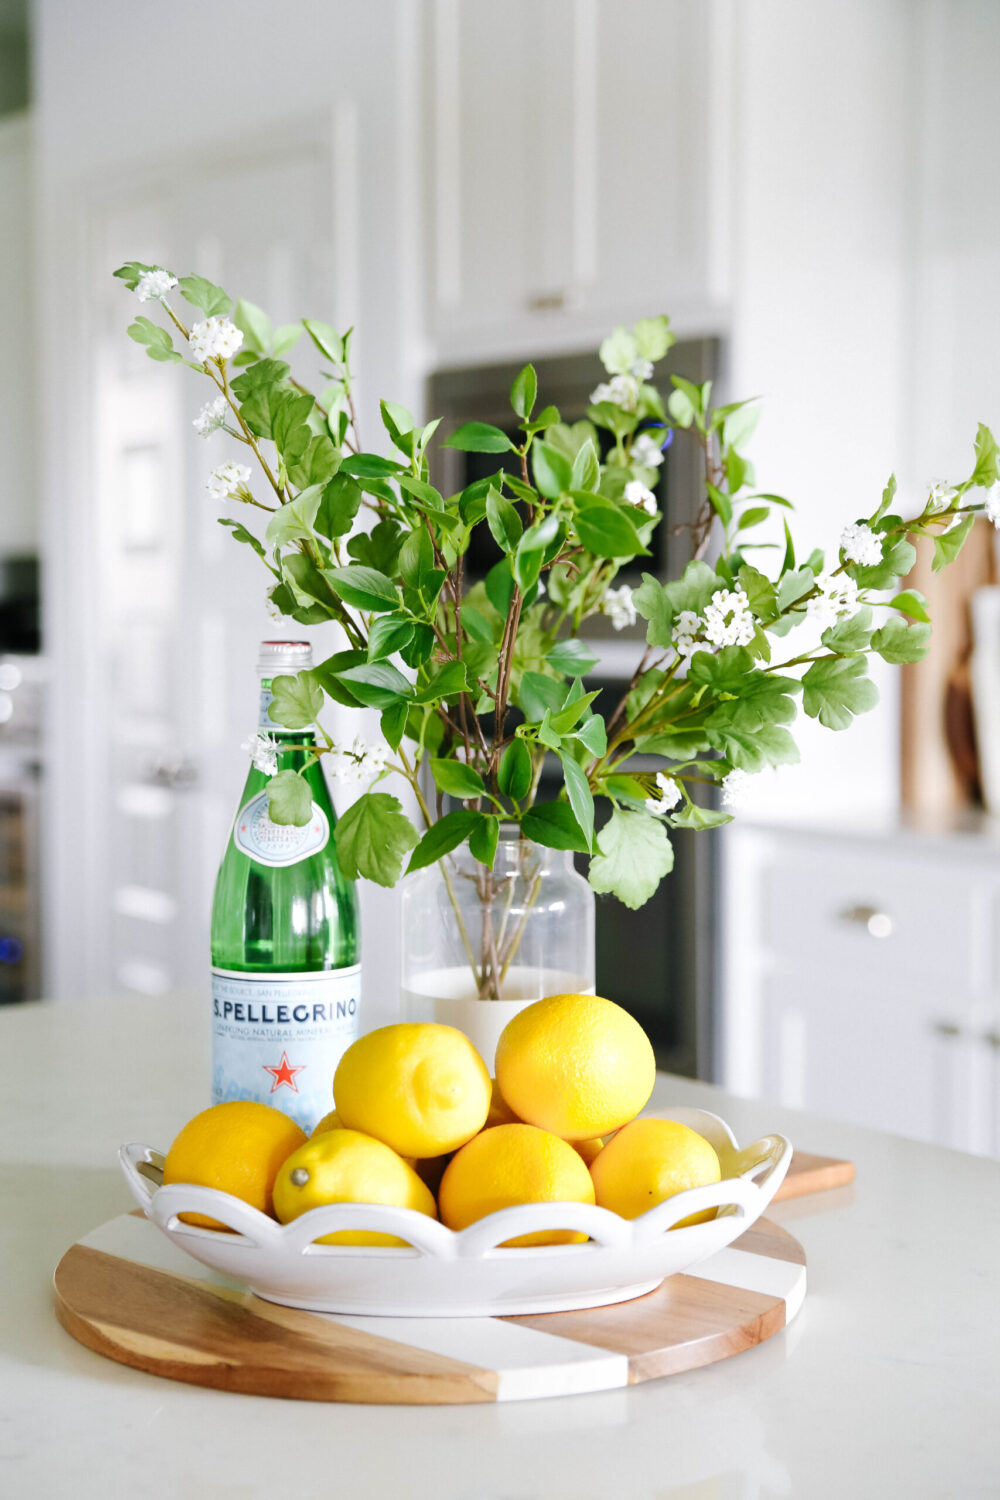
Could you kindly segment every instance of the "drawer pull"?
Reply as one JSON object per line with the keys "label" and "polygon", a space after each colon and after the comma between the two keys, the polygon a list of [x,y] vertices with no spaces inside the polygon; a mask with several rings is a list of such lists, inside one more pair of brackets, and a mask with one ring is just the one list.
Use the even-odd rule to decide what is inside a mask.
{"label": "drawer pull", "polygon": [[982,1039],[987,1045],[996,1050],[1000,1050],[1000,1032],[994,1031],[988,1031],[983,1035]]}
{"label": "drawer pull", "polygon": [[847,923],[864,927],[872,938],[883,939],[890,937],[895,929],[891,916],[875,907],[868,905],[858,905],[841,911],[840,919]]}
{"label": "drawer pull", "polygon": [[959,1025],[948,1022],[940,1021],[933,1024],[932,1029],[939,1036],[950,1038],[961,1035]]}

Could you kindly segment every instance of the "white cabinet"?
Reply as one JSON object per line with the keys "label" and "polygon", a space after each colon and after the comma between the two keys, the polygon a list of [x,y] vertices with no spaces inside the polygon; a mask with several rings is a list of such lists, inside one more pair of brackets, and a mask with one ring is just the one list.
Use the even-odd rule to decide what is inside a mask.
{"label": "white cabinet", "polygon": [[723,834],[722,971],[717,1037],[718,1080],[731,1089],[959,1149],[1000,1156],[1000,975],[994,926],[1000,907],[1000,851],[986,824],[976,833],[930,838],[902,831],[879,837],[756,828],[734,824]]}
{"label": "white cabinet", "polygon": [[447,358],[505,353],[518,345],[559,342],[631,316],[671,310],[704,325],[724,293],[723,244],[726,195],[728,70],[722,0],[694,6],[679,0],[545,0],[511,0],[503,6],[435,0],[428,18],[427,51],[430,221],[429,320],[437,352]]}

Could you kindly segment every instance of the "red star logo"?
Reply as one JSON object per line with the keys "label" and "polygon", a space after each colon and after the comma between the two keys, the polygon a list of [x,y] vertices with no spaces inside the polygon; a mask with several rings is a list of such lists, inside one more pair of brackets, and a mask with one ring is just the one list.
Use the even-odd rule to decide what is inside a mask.
{"label": "red star logo", "polygon": [[295,1093],[300,1092],[294,1076],[305,1069],[305,1065],[294,1066],[290,1065],[286,1052],[283,1050],[279,1066],[263,1065],[265,1071],[269,1072],[273,1078],[270,1093],[275,1092],[279,1087],[284,1085],[290,1087]]}

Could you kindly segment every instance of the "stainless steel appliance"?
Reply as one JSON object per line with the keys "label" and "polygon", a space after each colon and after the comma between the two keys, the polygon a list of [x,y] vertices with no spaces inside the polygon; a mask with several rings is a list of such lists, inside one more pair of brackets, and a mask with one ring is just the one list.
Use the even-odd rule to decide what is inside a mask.
{"label": "stainless steel appliance", "polygon": [[[661,1068],[690,1076],[711,1077],[716,915],[715,880],[715,841],[708,835],[678,830],[670,835],[675,849],[675,869],[647,904],[634,913],[608,897],[597,898],[597,991],[625,1004],[649,1032]],[[701,457],[695,441],[678,439],[667,450],[655,491],[665,520],[654,534],[651,557],[619,575],[622,581],[637,584],[643,571],[667,578],[679,575],[691,554],[686,524],[693,520],[702,502]],[[466,420],[486,420],[515,436],[517,432],[509,401],[509,387],[525,361],[436,372],[428,383],[427,412],[442,417],[441,437]],[[587,623],[586,632],[602,661],[585,686],[601,691],[594,707],[608,715],[617,702],[641,654],[644,623],[616,635],[602,617]],[[585,355],[535,359],[541,405],[555,404],[567,423],[584,417],[592,388],[607,375],[596,356]],[[497,471],[498,457],[440,449],[434,483],[448,495],[480,477]],[[717,341],[707,339],[678,342],[660,369],[699,382],[715,377],[720,358]],[[471,582],[486,573],[500,555],[484,532],[480,553],[472,556]],[[547,781],[554,793],[561,771],[555,758],[543,771],[540,794],[545,798]]]}

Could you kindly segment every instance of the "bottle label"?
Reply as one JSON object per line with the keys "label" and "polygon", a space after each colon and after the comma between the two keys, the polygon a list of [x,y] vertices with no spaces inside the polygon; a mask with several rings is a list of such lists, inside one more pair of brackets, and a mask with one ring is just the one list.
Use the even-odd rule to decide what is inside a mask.
{"label": "bottle label", "polygon": [[270,677],[262,677],[260,684],[260,698],[258,727],[260,732],[273,734],[278,727],[269,715],[269,709],[274,697],[272,685],[274,679]]}
{"label": "bottle label", "polygon": [[329,822],[323,809],[313,802],[310,820],[302,826],[273,823],[268,814],[268,798],[265,790],[244,805],[240,810],[234,823],[233,840],[239,850],[259,864],[271,867],[282,867],[295,864],[321,851],[329,841],[330,833]]}
{"label": "bottle label", "polygon": [[213,1104],[247,1098],[279,1108],[308,1132],[333,1108],[332,1078],[341,1057],[359,1034],[361,966],[342,969],[292,974],[255,974],[212,968],[213,1041]]}

